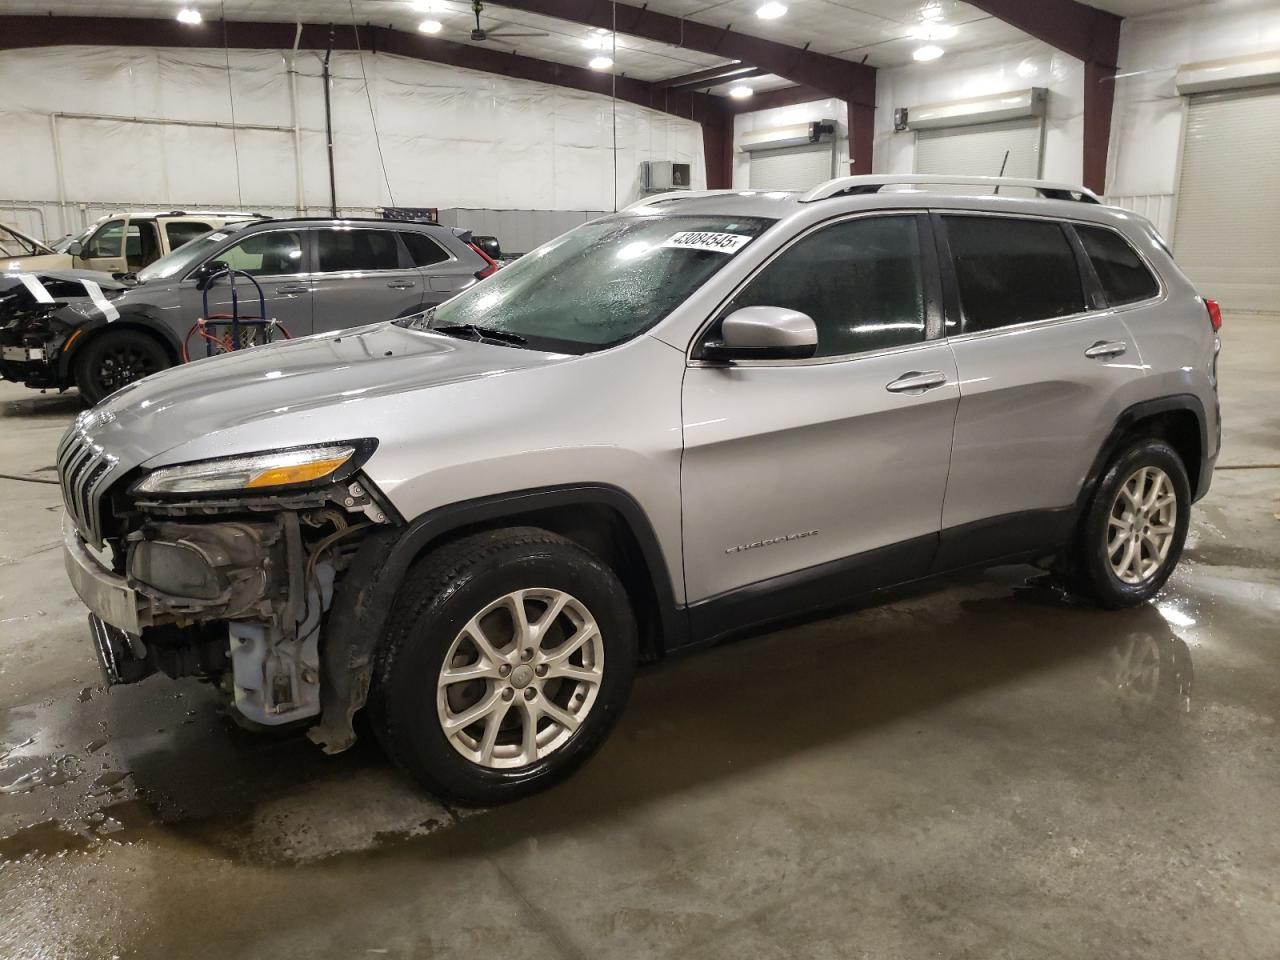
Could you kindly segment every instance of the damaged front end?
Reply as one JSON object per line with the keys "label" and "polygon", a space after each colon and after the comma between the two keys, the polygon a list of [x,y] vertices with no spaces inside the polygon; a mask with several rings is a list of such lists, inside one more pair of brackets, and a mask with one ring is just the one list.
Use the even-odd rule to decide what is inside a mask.
{"label": "damaged front end", "polygon": [[72,430],[60,446],[58,464],[68,516],[64,529],[66,568],[76,591],[90,609],[91,634],[108,684],[132,683],[159,671],[171,677],[196,677],[215,683],[226,695],[237,720],[251,726],[276,726],[314,720],[321,712],[322,671],[320,645],[326,614],[355,552],[369,532],[393,523],[390,511],[358,469],[373,450],[373,441],[355,441],[120,473],[109,456]]}
{"label": "damaged front end", "polygon": [[64,389],[72,383],[68,358],[72,349],[90,325],[108,322],[119,315],[112,304],[129,286],[105,274],[89,271],[64,270],[0,274],[0,378],[38,389]]}

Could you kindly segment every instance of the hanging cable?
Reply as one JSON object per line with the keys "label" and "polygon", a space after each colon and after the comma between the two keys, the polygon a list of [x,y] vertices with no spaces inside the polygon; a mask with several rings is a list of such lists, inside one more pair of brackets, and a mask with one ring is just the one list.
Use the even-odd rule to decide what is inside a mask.
{"label": "hanging cable", "polygon": [[375,143],[390,205],[394,207],[396,203],[389,179],[381,145],[380,136],[367,76],[363,60],[363,53],[360,42],[354,7],[354,0],[349,1],[353,30],[361,72],[364,83],[365,93],[374,133]]}
{"label": "hanging cable", "polygon": [[617,82],[616,21],[616,2],[611,2],[612,21],[611,42],[612,65],[611,80],[612,137],[613,143],[612,151],[613,183],[613,212],[617,213],[618,207],[617,195],[618,183],[617,109],[616,86]]}
{"label": "hanging cable", "polygon": [[224,57],[226,68],[233,148],[237,197],[237,205],[242,208],[244,204],[242,194],[240,164],[238,149],[237,129],[229,52],[229,45],[227,23],[224,0],[220,4],[224,50]]}

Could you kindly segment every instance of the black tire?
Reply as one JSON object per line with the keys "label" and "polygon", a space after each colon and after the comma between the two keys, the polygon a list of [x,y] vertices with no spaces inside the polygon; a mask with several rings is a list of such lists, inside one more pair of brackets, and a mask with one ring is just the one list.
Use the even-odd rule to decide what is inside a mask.
{"label": "black tire", "polygon": [[92,339],[81,350],[74,362],[74,377],[81,396],[87,405],[92,406],[122,387],[150,374],[171,366],[171,359],[162,345],[154,338],[137,330],[119,329],[105,331]]}
{"label": "black tire", "polygon": [[[587,550],[558,535],[537,528],[525,527],[478,533],[442,547],[412,565],[398,594],[377,660],[370,703],[374,732],[393,761],[420,784],[444,799],[470,805],[493,805],[526,796],[566,778],[600,746],[626,703],[634,676],[638,649],[637,630],[626,592],[613,571]],[[445,734],[437,701],[437,685],[446,659],[465,626],[491,603],[519,589],[561,590],[583,605],[599,627],[602,675],[585,716],[560,747],[526,765],[495,768],[464,755]],[[562,695],[553,690],[554,678],[530,682],[504,714],[498,730],[506,730],[507,714],[514,712],[523,732],[525,719],[520,700]],[[478,679],[477,701],[519,681],[513,671],[507,680]],[[488,730],[487,721],[464,728],[464,737]],[[519,739],[514,730],[496,734],[513,744]],[[533,620],[547,617],[533,600]],[[521,750],[510,763],[519,763],[529,754]],[[538,718],[531,726],[537,731],[545,718]]]}
{"label": "black tire", "polygon": [[[1130,443],[1115,457],[1097,486],[1081,524],[1071,551],[1072,587],[1075,592],[1108,609],[1120,609],[1139,605],[1151,599],[1163,586],[1178,562],[1185,542],[1190,517],[1191,491],[1185,466],[1176,451],[1161,439],[1142,439]],[[1107,550],[1111,529],[1111,521],[1122,486],[1144,467],[1159,468],[1171,482],[1176,499],[1172,541],[1163,560],[1153,572],[1137,583],[1124,582],[1115,570]],[[1152,556],[1147,546],[1139,545]]]}

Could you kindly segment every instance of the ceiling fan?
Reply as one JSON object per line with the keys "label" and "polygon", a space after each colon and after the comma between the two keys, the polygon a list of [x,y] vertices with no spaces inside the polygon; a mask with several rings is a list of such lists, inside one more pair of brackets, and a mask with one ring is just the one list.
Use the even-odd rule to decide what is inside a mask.
{"label": "ceiling fan", "polygon": [[550,35],[545,32],[516,32],[500,30],[487,31],[481,27],[480,18],[483,8],[482,0],[474,0],[472,7],[475,18],[475,27],[469,34],[470,41],[481,42],[488,40],[494,40],[501,42],[513,38],[521,38],[544,37]]}

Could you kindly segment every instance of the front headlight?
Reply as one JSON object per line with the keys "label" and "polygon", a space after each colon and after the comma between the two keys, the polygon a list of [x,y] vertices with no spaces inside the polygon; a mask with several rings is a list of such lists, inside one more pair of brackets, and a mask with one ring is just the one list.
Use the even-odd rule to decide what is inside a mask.
{"label": "front headlight", "polygon": [[313,485],[322,482],[330,482],[350,476],[372,453],[376,441],[363,440],[289,449],[202,461],[159,468],[146,475],[132,488],[134,493],[155,495],[229,493]]}

